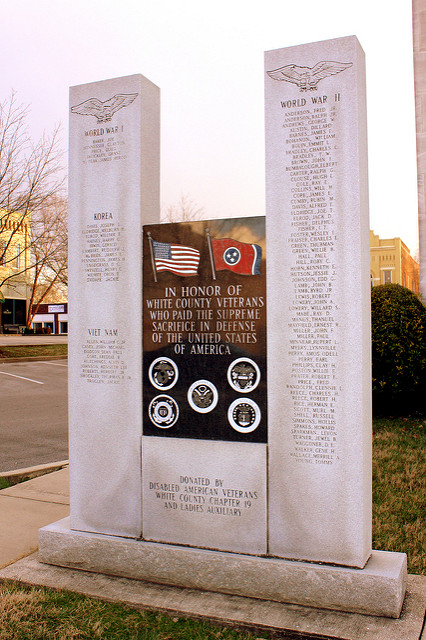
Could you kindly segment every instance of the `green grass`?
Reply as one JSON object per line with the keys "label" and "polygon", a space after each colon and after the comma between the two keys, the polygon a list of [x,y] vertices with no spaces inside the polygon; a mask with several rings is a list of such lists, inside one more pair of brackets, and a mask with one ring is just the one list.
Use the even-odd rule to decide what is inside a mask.
{"label": "green grass", "polygon": [[426,418],[413,418],[374,419],[373,442],[373,548],[391,551],[401,551],[407,553],[409,573],[426,574]]}
{"label": "green grass", "polygon": [[265,631],[260,635],[246,632],[242,633],[226,628],[220,628],[203,621],[191,620],[178,617],[173,617],[150,611],[137,611],[124,605],[101,602],[91,598],[61,590],[57,591],[38,587],[23,587],[7,581],[0,585],[0,640],[72,640],[195,640],[253,640],[257,638],[271,638]]}
{"label": "green grass", "polygon": [[15,358],[42,357],[63,356],[67,356],[68,350],[68,344],[50,344],[48,345],[28,345],[0,346],[0,358]]}
{"label": "green grass", "polygon": [[13,485],[13,484],[8,478],[4,477],[0,477],[0,490],[8,488]]}

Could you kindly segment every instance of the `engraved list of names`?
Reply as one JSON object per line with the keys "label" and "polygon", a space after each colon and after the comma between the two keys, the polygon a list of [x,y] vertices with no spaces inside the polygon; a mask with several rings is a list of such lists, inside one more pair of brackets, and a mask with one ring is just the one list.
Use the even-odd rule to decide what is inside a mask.
{"label": "engraved list of names", "polygon": [[339,145],[338,125],[341,96],[337,94],[330,96],[322,94],[281,102],[286,149],[285,154],[285,171],[291,194],[290,204],[291,228],[285,249],[289,256],[291,285],[289,303],[289,357],[291,364],[291,376],[286,385],[293,405],[293,422],[291,431],[294,447],[290,455],[300,463],[331,465],[336,458],[338,446],[335,415],[336,399],[339,394],[336,371],[336,330],[338,323],[335,316],[340,307],[335,293],[336,265],[333,260],[336,235],[336,219],[333,215],[335,184],[338,168],[337,150]]}

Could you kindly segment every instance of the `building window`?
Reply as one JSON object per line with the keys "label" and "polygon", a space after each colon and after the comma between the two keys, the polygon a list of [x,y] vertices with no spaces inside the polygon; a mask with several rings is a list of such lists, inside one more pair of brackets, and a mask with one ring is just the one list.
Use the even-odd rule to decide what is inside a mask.
{"label": "building window", "polygon": [[21,257],[21,248],[19,244],[17,246],[17,250],[15,264],[16,268],[20,269],[21,263],[20,259]]}
{"label": "building window", "polygon": [[383,270],[383,284],[388,284],[392,283],[392,271],[390,270]]}

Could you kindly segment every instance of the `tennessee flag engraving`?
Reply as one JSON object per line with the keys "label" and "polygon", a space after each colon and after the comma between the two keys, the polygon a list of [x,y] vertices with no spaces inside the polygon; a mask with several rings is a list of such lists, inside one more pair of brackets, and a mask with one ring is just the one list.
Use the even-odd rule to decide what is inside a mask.
{"label": "tennessee flag engraving", "polygon": [[260,266],[262,255],[262,250],[260,245],[244,243],[230,238],[216,239],[212,237],[210,239],[215,269],[217,271],[223,270],[227,269],[241,275],[260,275]]}

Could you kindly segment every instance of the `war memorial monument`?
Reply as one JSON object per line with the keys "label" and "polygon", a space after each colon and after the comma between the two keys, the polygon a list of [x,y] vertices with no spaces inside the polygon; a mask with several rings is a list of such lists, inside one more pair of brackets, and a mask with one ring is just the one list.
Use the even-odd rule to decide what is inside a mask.
{"label": "war memorial monument", "polygon": [[406,555],[371,549],[371,395],[369,237],[364,54],[355,36],[266,52],[265,57],[266,217],[221,219],[159,224],[159,89],[139,74],[75,87],[70,89],[70,334],[69,345],[71,517],[40,529],[40,558],[42,562],[163,584],[328,609],[398,618],[405,595]]}

